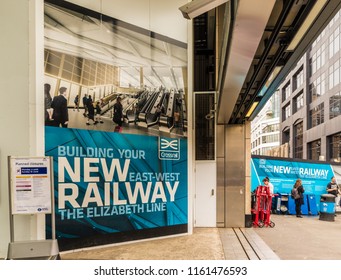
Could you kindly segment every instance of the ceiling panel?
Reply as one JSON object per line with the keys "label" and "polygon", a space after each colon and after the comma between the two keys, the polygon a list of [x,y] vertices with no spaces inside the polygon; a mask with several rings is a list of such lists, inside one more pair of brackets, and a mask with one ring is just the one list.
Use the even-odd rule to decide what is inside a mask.
{"label": "ceiling panel", "polygon": [[124,78],[124,84],[130,84],[135,86],[139,86],[139,68],[143,67],[144,79],[151,86],[160,86],[176,88],[183,85],[183,71],[175,71],[176,68],[187,68],[187,47],[186,43],[177,41],[173,39],[166,37],[162,34],[156,34],[137,26],[132,25],[107,16],[94,16],[85,9],[83,10],[78,8],[70,9],[49,3],[45,3],[45,47],[57,51],[120,67],[126,67],[122,71],[122,78]]}

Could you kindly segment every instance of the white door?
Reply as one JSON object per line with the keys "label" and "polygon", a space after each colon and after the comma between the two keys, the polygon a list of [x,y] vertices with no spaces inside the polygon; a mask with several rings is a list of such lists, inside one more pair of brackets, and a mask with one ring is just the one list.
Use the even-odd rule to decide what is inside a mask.
{"label": "white door", "polygon": [[196,227],[216,227],[216,162],[200,162],[196,161],[195,164],[195,199],[194,216],[195,214],[194,225]]}

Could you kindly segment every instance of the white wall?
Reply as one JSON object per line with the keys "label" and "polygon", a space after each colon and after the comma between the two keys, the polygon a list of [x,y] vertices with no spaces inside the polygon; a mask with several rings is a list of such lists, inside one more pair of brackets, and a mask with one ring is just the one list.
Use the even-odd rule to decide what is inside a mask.
{"label": "white wall", "polygon": [[[7,156],[33,156],[44,155],[44,142],[43,79],[43,0],[2,0],[0,12],[0,31],[3,39],[1,45],[0,59],[1,63],[0,72],[1,95],[0,126],[1,133],[0,140],[0,219],[1,223],[0,230],[0,258],[5,258],[7,254],[7,249],[10,238],[9,216]],[[29,216],[16,216],[15,223],[15,240],[43,239],[43,217]]]}

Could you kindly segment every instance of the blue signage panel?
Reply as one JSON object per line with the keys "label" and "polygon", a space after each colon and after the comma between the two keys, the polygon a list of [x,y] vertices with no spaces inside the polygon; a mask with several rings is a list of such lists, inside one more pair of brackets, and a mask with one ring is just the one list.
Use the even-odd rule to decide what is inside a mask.
{"label": "blue signage panel", "polygon": [[299,177],[302,181],[302,183],[305,190],[305,194],[315,195],[317,205],[319,205],[320,195],[326,193],[326,187],[332,176],[334,176],[333,168],[330,164],[322,163],[315,163],[291,161],[274,159],[262,158],[253,157],[251,161],[251,189],[255,190],[258,186],[263,184],[262,181],[265,176],[269,177],[271,182],[274,186],[274,193],[290,193],[295,182]]}
{"label": "blue signage panel", "polygon": [[43,174],[47,174],[47,168],[45,167],[21,167],[21,174],[37,174],[35,175]]}
{"label": "blue signage panel", "polygon": [[187,208],[188,193],[187,188],[187,139],[174,139],[162,137],[141,135],[134,135],[110,132],[59,128],[45,126],[46,142],[46,155],[53,156],[54,162],[54,167],[56,215],[56,230],[58,239],[66,239],[89,238],[95,235],[103,235],[117,233],[132,232],[141,230],[187,225],[188,221]]}

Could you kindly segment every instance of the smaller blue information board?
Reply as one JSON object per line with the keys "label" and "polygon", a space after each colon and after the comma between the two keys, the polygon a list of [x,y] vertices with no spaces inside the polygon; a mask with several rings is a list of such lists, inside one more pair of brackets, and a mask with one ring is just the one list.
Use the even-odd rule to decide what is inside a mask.
{"label": "smaller blue information board", "polygon": [[[267,158],[253,156],[251,162],[251,191],[255,190],[258,186],[263,184],[262,182],[265,177],[269,177],[270,181],[274,187],[274,193],[286,193],[290,194],[292,187],[297,179],[301,179],[306,195],[312,195],[316,205],[313,205],[312,200],[309,205],[312,205],[310,212],[316,212],[319,208],[320,198],[322,194],[326,194],[326,187],[327,185],[335,174],[332,165],[325,163],[317,163]],[[310,211],[303,206],[302,206],[302,211]]]}

